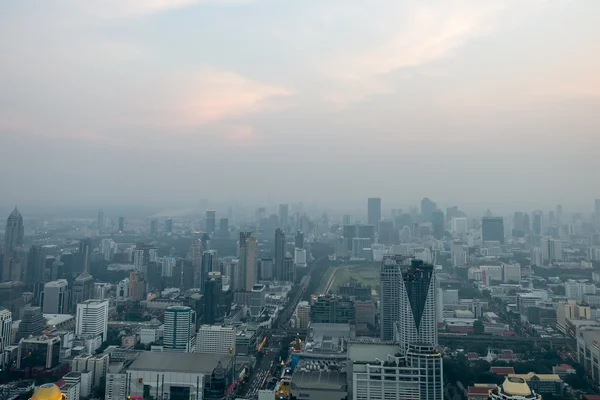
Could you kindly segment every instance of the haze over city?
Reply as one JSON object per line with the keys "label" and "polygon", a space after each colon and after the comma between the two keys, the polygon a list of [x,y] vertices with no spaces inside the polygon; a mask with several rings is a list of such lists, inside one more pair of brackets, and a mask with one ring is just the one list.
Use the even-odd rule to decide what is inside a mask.
{"label": "haze over city", "polygon": [[9,212],[14,204],[54,207],[145,207],[151,214],[163,209],[194,206],[200,198],[257,204],[300,201],[343,209],[361,205],[366,196],[381,196],[390,207],[409,207],[428,195],[442,204],[481,213],[489,207],[498,212],[563,205],[566,210],[591,212],[591,199],[600,195],[594,182],[599,168],[600,44],[600,3],[594,0],[426,1],[269,0],[225,1],[162,0],[58,1],[2,1],[0,5],[0,164],[1,205]]}

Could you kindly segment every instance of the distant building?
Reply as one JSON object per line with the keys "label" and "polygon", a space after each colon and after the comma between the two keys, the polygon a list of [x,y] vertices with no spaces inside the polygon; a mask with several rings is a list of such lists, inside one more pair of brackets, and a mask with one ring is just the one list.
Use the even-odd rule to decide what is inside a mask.
{"label": "distant building", "polygon": [[198,331],[196,346],[196,353],[213,354],[235,354],[236,334],[236,328],[234,327],[217,325],[202,325]]}
{"label": "distant building", "polygon": [[328,295],[319,296],[310,308],[310,319],[312,323],[320,323],[339,324],[348,323],[356,320],[356,311],[353,302],[336,296]]}
{"label": "distant building", "polygon": [[502,244],[505,242],[504,235],[504,219],[501,217],[492,217],[488,216],[482,218],[482,239],[484,242],[489,241],[496,241]]}
{"label": "distant building", "polygon": [[206,213],[206,232],[209,234],[213,234],[216,230],[216,211],[214,210],[207,210]]}
{"label": "distant building", "polygon": [[234,278],[236,288],[241,288],[247,291],[251,291],[256,281],[256,271],[258,252],[258,239],[252,236],[251,232],[240,232],[239,247],[239,262],[238,266],[239,268],[238,275]]}
{"label": "distant building", "polygon": [[30,337],[31,336],[38,336],[42,334],[46,326],[46,322],[43,316],[42,311],[40,307],[24,307],[22,314],[22,318],[15,336],[16,342],[19,342],[21,339]]}
{"label": "distant building", "polygon": [[107,300],[99,300],[91,299],[77,305],[76,316],[76,335],[100,335],[103,341],[107,340],[108,320],[108,313],[109,305]]}
{"label": "distant building", "polygon": [[188,353],[192,352],[195,346],[195,335],[196,317],[195,313],[190,307],[182,306],[173,306],[165,308],[164,319],[163,348],[167,351],[184,352]]}
{"label": "distant building", "polygon": [[378,226],[381,219],[381,198],[368,198],[368,225]]}
{"label": "distant building", "polygon": [[68,281],[64,279],[59,279],[61,280],[52,281],[45,284],[41,302],[43,313],[48,314],[67,314],[69,309],[69,305],[68,301],[70,292],[68,288]]}
{"label": "distant building", "polygon": [[18,346],[17,365],[18,370],[27,368],[32,369],[36,368],[49,369],[56,367],[60,361],[60,338],[55,336],[34,336],[27,338],[22,338],[19,342]]}

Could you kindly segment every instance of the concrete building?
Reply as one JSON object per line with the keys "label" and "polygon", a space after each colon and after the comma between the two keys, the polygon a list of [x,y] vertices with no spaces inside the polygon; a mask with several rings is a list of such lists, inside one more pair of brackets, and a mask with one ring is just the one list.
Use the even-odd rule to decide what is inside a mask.
{"label": "concrete building", "polygon": [[298,329],[306,329],[310,321],[310,313],[311,307],[308,301],[302,301],[297,304],[295,312],[295,327]]}
{"label": "concrete building", "polygon": [[503,384],[492,390],[489,397],[490,400],[541,400],[542,396],[532,391],[525,381],[525,380],[519,377],[513,377],[507,376]]}
{"label": "concrete building", "polygon": [[21,369],[30,368],[35,368],[50,369],[59,365],[60,361],[60,338],[55,336],[46,336],[42,335],[20,340],[18,345],[17,362],[17,368]]}
{"label": "concrete building", "polygon": [[163,347],[165,351],[186,352],[186,353],[193,352],[195,345],[195,331],[196,317],[195,313],[190,307],[184,306],[171,306],[166,308],[164,316],[164,320]]}
{"label": "concrete building", "polygon": [[108,318],[108,312],[109,304],[107,300],[99,300],[91,299],[77,305],[76,316],[76,335],[100,335],[103,341],[107,340]]}
{"label": "concrete building", "polygon": [[236,289],[240,288],[247,291],[251,291],[256,281],[257,276],[256,271],[258,251],[258,239],[252,236],[251,232],[240,232],[239,247],[239,258],[238,273],[234,280]]}
{"label": "concrete building", "polygon": [[12,314],[7,308],[0,307],[0,367],[3,368],[5,363],[5,356],[4,352],[7,347],[11,345],[12,333]]}
{"label": "concrete building", "polygon": [[254,284],[251,291],[250,306],[250,315],[253,317],[258,317],[262,314],[265,307],[266,286],[262,284]]}
{"label": "concrete building", "polygon": [[202,325],[198,331],[195,353],[212,354],[235,354],[236,338],[236,328],[234,327],[217,325]]}
{"label": "concrete building", "polygon": [[517,264],[502,264],[503,274],[503,283],[521,283],[521,268],[520,264],[516,263]]}
{"label": "concrete building", "polygon": [[44,286],[41,303],[42,305],[42,312],[45,314],[68,314],[69,288],[67,279],[61,279],[55,281],[47,282]]}

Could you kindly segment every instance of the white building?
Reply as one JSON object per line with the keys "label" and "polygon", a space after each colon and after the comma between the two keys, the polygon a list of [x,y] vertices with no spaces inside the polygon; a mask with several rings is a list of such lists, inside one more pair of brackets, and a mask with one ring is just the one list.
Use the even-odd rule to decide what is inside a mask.
{"label": "white building", "polygon": [[5,362],[4,357],[4,352],[7,346],[11,346],[12,336],[12,314],[8,309],[4,308],[0,308],[0,366],[3,366]]}
{"label": "white building", "polygon": [[458,290],[456,289],[446,289],[448,290],[443,290],[443,303],[444,305],[449,304],[459,304],[459,299]]}
{"label": "white building", "polygon": [[141,271],[143,266],[144,266],[144,250],[139,249],[135,249],[133,253],[133,258],[134,270],[139,271]]}
{"label": "white building", "polygon": [[109,304],[107,300],[101,300],[91,299],[77,305],[76,318],[76,335],[100,335],[103,341],[107,340],[108,317],[108,312]]}
{"label": "white building", "polygon": [[465,217],[454,217],[451,221],[451,229],[453,234],[455,234],[459,235],[464,234],[468,232],[468,219]]}
{"label": "white building", "polygon": [[45,314],[68,314],[69,296],[68,280],[64,279],[48,282],[44,286],[44,290],[42,294],[42,312]]}
{"label": "white building", "polygon": [[306,250],[301,248],[295,248],[295,253],[294,260],[295,264],[299,267],[306,267],[307,265],[307,257]]}
{"label": "white building", "polygon": [[535,266],[543,266],[544,264],[544,260],[541,248],[537,247],[535,247],[531,249],[531,264]]}
{"label": "white building", "polygon": [[482,280],[482,276],[481,269],[478,267],[470,267],[468,271],[468,280],[472,280],[480,282]]}
{"label": "white building", "polygon": [[499,282],[503,282],[503,270],[501,264],[496,266],[481,266],[480,268],[482,276],[482,282],[487,285],[494,281]]}
{"label": "white building", "polygon": [[308,325],[310,321],[310,305],[308,301],[300,301],[296,307],[295,314],[295,323],[296,321],[295,327],[299,329],[307,329]]}
{"label": "white building", "polygon": [[550,262],[561,261],[563,260],[562,247],[562,242],[553,238],[550,237],[542,239],[542,244],[541,248],[543,260]]}
{"label": "white building", "polygon": [[114,256],[117,246],[115,242],[111,239],[102,239],[101,244],[101,252],[103,256],[106,261],[111,261]]}
{"label": "white building", "polygon": [[196,343],[196,353],[213,354],[235,354],[236,332],[236,327],[215,325],[202,325],[198,331]]}
{"label": "white building", "polygon": [[581,282],[573,280],[567,280],[565,283],[565,295],[568,299],[575,300],[578,302],[582,302],[584,298],[584,295],[589,294],[593,295],[596,294],[596,287],[593,283],[587,282]]}
{"label": "white building", "polygon": [[130,283],[129,278],[126,278],[122,280],[117,284],[116,293],[116,297],[118,301],[127,300],[129,297],[129,285]]}
{"label": "white building", "polygon": [[164,315],[163,347],[166,351],[187,352],[193,352],[195,344],[195,313],[190,307],[182,306],[171,306],[166,308]]}
{"label": "white building", "polygon": [[521,282],[521,268],[520,264],[516,263],[517,264],[502,264],[503,274],[503,282],[506,283],[512,282],[519,283]]}
{"label": "white building", "polygon": [[169,256],[167,257],[163,257],[162,260],[162,277],[172,277],[173,272],[173,268],[174,268],[176,264],[176,260],[173,256]]}

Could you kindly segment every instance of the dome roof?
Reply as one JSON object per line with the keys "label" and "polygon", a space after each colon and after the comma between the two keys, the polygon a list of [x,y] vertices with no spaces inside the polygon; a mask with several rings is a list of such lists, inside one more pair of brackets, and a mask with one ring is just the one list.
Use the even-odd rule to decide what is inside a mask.
{"label": "dome roof", "polygon": [[62,400],[63,398],[62,394],[59,388],[54,384],[44,384],[39,387],[34,393],[30,400]]}

